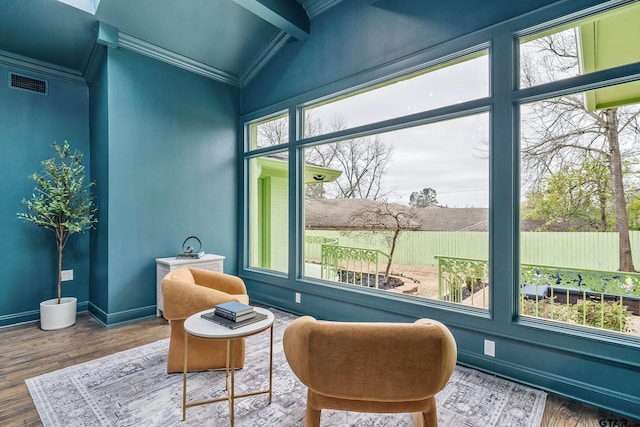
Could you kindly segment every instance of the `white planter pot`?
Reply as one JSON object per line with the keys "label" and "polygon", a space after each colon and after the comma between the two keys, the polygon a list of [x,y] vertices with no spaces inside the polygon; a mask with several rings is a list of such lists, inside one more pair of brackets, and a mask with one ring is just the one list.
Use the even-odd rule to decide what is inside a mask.
{"label": "white planter pot", "polygon": [[58,299],[56,298],[44,301],[40,303],[40,315],[41,329],[46,330],[52,330],[65,328],[71,326],[76,323],[77,298],[73,297],[63,297],[58,305]]}

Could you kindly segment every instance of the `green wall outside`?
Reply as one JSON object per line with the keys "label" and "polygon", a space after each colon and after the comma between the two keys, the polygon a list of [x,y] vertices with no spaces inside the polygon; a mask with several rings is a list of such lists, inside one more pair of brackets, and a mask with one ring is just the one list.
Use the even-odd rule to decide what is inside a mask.
{"label": "green wall outside", "polygon": [[287,185],[288,181],[285,177],[270,177],[271,183],[271,213],[270,217],[271,221],[270,227],[271,231],[271,268],[278,271],[287,272],[289,259],[288,250],[288,189]]}

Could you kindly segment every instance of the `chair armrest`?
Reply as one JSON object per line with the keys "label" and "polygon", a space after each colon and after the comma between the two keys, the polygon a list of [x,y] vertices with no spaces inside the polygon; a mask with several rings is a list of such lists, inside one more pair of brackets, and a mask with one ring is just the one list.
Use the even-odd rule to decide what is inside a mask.
{"label": "chair armrest", "polygon": [[197,268],[189,268],[192,274],[196,284],[209,288],[218,290],[230,294],[247,294],[246,287],[242,279],[236,276],[218,272]]}
{"label": "chair armrest", "polygon": [[163,315],[167,320],[176,320],[185,319],[195,313],[214,307],[218,304],[231,301],[237,301],[237,298],[225,292],[203,286],[192,285],[166,278],[161,282],[164,306]]}
{"label": "chair armrest", "polygon": [[303,384],[309,386],[309,333],[311,328],[315,322],[314,318],[310,316],[302,316],[291,322],[284,331],[283,340],[283,346],[286,358],[290,366],[293,371]]}

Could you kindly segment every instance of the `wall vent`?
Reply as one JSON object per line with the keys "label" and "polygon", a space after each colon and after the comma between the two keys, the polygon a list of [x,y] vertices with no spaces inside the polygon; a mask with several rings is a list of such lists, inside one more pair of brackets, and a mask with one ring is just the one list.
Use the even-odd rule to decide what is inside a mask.
{"label": "wall vent", "polygon": [[48,86],[47,81],[43,80],[36,79],[28,77],[14,73],[9,73],[9,86],[12,88],[24,90],[41,94],[48,95]]}

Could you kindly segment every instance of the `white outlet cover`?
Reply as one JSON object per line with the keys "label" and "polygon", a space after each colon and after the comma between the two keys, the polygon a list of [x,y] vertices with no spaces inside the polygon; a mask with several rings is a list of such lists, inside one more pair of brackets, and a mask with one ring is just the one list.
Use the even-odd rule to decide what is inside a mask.
{"label": "white outlet cover", "polygon": [[73,270],[62,270],[61,273],[61,280],[64,281],[69,281],[73,280]]}
{"label": "white outlet cover", "polygon": [[495,357],[495,342],[490,340],[485,339],[484,342],[484,354],[491,357]]}

